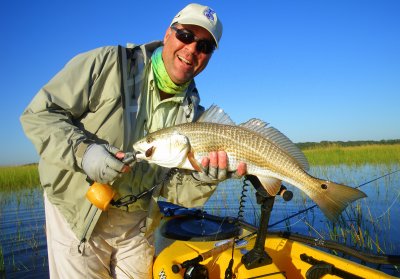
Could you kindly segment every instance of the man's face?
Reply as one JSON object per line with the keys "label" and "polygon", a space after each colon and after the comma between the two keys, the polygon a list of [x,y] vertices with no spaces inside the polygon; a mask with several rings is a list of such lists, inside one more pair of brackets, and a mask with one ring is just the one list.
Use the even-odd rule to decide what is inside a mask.
{"label": "man's face", "polygon": [[[175,31],[170,28],[168,28],[164,37],[164,46],[162,56],[166,70],[172,81],[176,84],[182,84],[188,82],[201,72],[207,65],[213,53],[207,54],[203,53],[196,50],[196,46],[197,42],[193,42],[189,44],[186,44],[178,40],[175,35]],[[182,25],[176,24],[175,27],[179,29],[184,29],[193,33],[197,38],[202,39],[213,40],[211,35],[208,31],[201,27],[193,25]]]}

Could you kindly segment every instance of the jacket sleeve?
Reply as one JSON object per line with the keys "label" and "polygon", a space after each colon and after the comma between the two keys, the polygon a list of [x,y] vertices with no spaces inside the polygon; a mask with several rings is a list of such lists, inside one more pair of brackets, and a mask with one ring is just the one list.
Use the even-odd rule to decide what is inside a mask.
{"label": "jacket sleeve", "polygon": [[196,207],[201,206],[209,199],[216,189],[217,185],[215,184],[209,184],[196,180],[191,174],[184,171],[178,171],[171,179],[162,189],[161,195],[168,201],[182,206],[189,207]]}
{"label": "jacket sleeve", "polygon": [[79,55],[74,58],[39,91],[25,110],[20,118],[24,132],[34,145],[40,157],[48,163],[56,165],[64,169],[76,171],[80,167],[81,161],[80,156],[84,151],[83,146],[87,146],[84,141],[89,139],[87,135],[80,127],[80,120],[85,114],[96,109],[100,98],[94,90],[94,86],[101,86],[102,78],[114,63],[112,58],[113,54],[113,47],[98,49],[85,53]]}

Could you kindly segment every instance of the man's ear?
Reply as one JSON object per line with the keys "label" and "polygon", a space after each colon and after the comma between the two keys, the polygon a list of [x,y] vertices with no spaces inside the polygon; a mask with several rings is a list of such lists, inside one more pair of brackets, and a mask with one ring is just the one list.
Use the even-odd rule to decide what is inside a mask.
{"label": "man's ear", "polygon": [[165,43],[169,37],[171,35],[172,31],[170,27],[168,27],[166,31],[164,37],[163,41],[164,45]]}

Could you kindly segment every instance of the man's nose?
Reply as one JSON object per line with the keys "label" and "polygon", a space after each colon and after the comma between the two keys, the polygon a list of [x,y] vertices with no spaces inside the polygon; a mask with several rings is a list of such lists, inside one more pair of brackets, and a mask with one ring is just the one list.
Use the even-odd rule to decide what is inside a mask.
{"label": "man's nose", "polygon": [[197,43],[198,42],[194,41],[191,43],[186,45],[186,47],[192,54],[195,53],[197,54],[198,52],[197,47]]}

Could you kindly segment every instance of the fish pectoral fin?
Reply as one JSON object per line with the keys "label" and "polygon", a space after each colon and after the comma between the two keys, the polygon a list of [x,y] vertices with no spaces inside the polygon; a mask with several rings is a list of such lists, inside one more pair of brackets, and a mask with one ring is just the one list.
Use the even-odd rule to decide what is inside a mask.
{"label": "fish pectoral fin", "polygon": [[281,187],[282,181],[278,179],[271,177],[258,177],[261,183],[264,188],[271,196],[275,196],[279,191]]}
{"label": "fish pectoral fin", "polygon": [[195,170],[199,172],[203,172],[202,168],[199,165],[197,161],[194,157],[194,152],[192,151],[190,151],[187,156],[188,159],[191,165]]}

